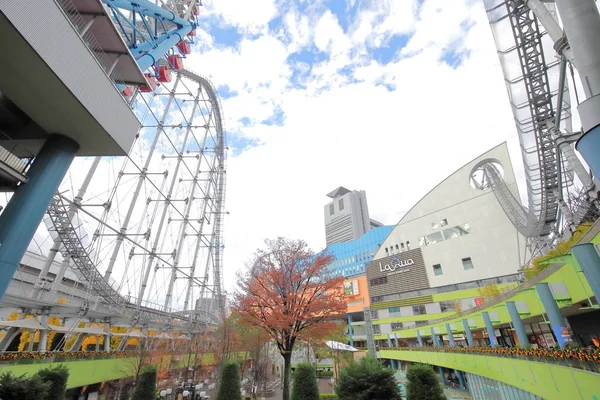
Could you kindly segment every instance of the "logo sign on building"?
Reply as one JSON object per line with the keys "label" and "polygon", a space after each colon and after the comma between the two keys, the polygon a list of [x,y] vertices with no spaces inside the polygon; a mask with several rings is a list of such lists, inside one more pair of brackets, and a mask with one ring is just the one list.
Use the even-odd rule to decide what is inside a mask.
{"label": "logo sign on building", "polygon": [[388,274],[397,272],[407,272],[410,270],[408,269],[401,271],[402,267],[407,267],[415,264],[413,259],[408,259],[402,260],[396,257],[388,263],[383,264],[382,262],[379,262],[380,272],[385,272],[389,271]]}
{"label": "logo sign on building", "polygon": [[386,257],[371,261],[366,268],[366,272],[369,288],[369,295],[376,298],[382,296],[414,291],[429,288],[429,282],[421,248],[417,248]]}
{"label": "logo sign on building", "polygon": [[353,281],[348,281],[344,282],[344,295],[347,296],[351,296],[358,295],[359,293],[358,280],[351,280]]}

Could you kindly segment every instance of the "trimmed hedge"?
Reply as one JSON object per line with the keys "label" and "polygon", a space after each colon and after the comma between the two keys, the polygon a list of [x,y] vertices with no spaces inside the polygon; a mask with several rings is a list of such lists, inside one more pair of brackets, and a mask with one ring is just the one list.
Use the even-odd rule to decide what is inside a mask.
{"label": "trimmed hedge", "polygon": [[335,394],[320,394],[319,400],[337,400],[338,398],[339,397]]}

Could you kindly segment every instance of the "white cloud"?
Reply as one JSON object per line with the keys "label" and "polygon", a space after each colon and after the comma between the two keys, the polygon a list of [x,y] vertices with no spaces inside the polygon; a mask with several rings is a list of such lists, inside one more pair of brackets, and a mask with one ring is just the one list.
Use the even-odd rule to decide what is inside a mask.
{"label": "white cloud", "polygon": [[275,0],[255,0],[251,1],[243,0],[206,0],[203,2],[205,11],[201,13],[210,17],[214,15],[222,17],[226,23],[237,27],[243,32],[256,33],[264,31],[267,25],[277,14],[277,9]]}

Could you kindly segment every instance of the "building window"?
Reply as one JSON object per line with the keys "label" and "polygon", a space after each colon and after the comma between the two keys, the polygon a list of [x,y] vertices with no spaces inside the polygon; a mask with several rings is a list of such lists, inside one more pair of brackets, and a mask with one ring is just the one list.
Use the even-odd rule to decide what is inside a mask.
{"label": "building window", "polygon": [[377,310],[371,310],[371,319],[379,319],[379,315]]}
{"label": "building window", "polygon": [[392,313],[400,314],[400,307],[390,307],[389,310],[390,315]]}
{"label": "building window", "polygon": [[388,247],[386,247],[385,250],[386,254],[390,253],[389,252]]}
{"label": "building window", "polygon": [[469,270],[474,268],[472,261],[470,257],[466,257],[468,258],[463,258],[462,261],[464,270]]}
{"label": "building window", "polygon": [[449,312],[454,311],[456,310],[454,302],[448,301],[441,301],[440,303],[440,307],[442,312]]}
{"label": "building window", "polygon": [[373,296],[375,297],[371,297],[371,303],[374,303],[383,301],[383,296]]}
{"label": "building window", "polygon": [[401,243],[401,251],[404,252],[405,251],[405,247],[404,243]]}
{"label": "building window", "polygon": [[443,231],[444,239],[447,240],[455,238],[461,236],[466,235],[470,233],[470,227],[468,223],[446,229]]}
{"label": "building window", "polygon": [[400,250],[399,249],[399,247],[397,243],[395,246],[396,251]]}
{"label": "building window", "polygon": [[377,286],[385,284],[389,283],[388,282],[387,276],[385,276],[383,277],[375,278],[370,280],[370,286]]}
{"label": "building window", "polygon": [[442,269],[441,264],[434,264],[433,267],[434,275],[437,276],[443,275],[443,273]]}
{"label": "building window", "polygon": [[426,310],[425,305],[414,305],[412,306],[413,310],[413,314],[416,315],[422,315],[426,314]]}
{"label": "building window", "polygon": [[334,204],[333,203],[329,205],[329,209],[330,215],[333,215],[335,212],[334,208]]}
{"label": "building window", "polygon": [[401,330],[403,328],[403,324],[401,323],[392,323],[391,326],[391,330],[393,331],[397,330]]}
{"label": "building window", "polygon": [[343,199],[340,199],[338,203],[339,207],[339,209],[340,211],[344,209],[344,204]]}
{"label": "building window", "polygon": [[410,242],[408,241],[407,240],[406,245],[407,250],[410,250]]}
{"label": "building window", "polygon": [[379,335],[380,333],[380,325],[373,325],[373,334],[375,335]]}
{"label": "building window", "polygon": [[429,321],[425,320],[426,321],[416,321],[415,325],[418,327],[420,326],[424,326],[429,324]]}

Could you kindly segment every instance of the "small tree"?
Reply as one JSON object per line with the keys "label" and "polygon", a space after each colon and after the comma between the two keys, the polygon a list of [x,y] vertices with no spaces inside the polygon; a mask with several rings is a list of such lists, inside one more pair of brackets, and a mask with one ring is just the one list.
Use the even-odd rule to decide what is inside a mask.
{"label": "small tree", "polygon": [[139,377],[136,388],[132,397],[132,400],[154,400],[156,396],[156,386],[157,370],[155,366],[145,366],[142,370]]}
{"label": "small tree", "polygon": [[292,352],[297,340],[322,337],[324,333],[340,328],[333,320],[346,312],[346,305],[342,298],[343,277],[329,278],[326,273],[328,264],[332,261],[332,257],[322,253],[314,255],[305,242],[279,238],[275,240],[266,240],[267,249],[257,251],[256,260],[246,275],[239,277],[241,291],[237,294],[237,309],[245,320],[264,329],[275,342],[284,360],[283,383],[283,400],[290,400],[289,384]]}
{"label": "small tree", "polygon": [[5,400],[35,400],[46,399],[50,383],[44,382],[38,374],[34,375],[27,379],[25,375],[17,377],[9,372],[0,375],[0,399]]}
{"label": "small tree", "polygon": [[443,390],[438,379],[438,377],[431,366],[422,364],[415,364],[408,367],[406,377],[408,381],[407,388],[407,400],[445,400],[447,399],[443,393]]}
{"label": "small tree", "polygon": [[233,361],[226,361],[222,367],[221,377],[218,394],[216,400],[241,400],[242,398],[241,394],[239,370],[237,362]]}
{"label": "small tree", "polygon": [[335,392],[340,400],[401,400],[399,389],[394,376],[394,372],[391,368],[386,368],[376,359],[372,357],[364,357],[358,362],[353,362],[346,367],[342,368],[340,375],[335,387]]}
{"label": "small tree", "polygon": [[41,379],[49,385],[47,395],[43,399],[50,400],[62,400],[66,399],[67,382],[69,375],[69,371],[67,367],[63,365],[59,365],[54,367],[39,370],[37,374]]}
{"label": "small tree", "polygon": [[295,368],[293,389],[292,396],[292,400],[319,400],[319,392],[315,367],[308,363],[297,364]]}
{"label": "small tree", "polygon": [[501,294],[500,293],[496,285],[492,284],[487,284],[487,285],[478,289],[478,293],[483,297],[486,298],[486,301],[489,301],[499,296]]}

